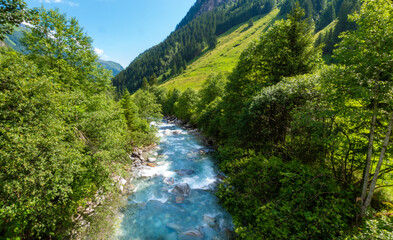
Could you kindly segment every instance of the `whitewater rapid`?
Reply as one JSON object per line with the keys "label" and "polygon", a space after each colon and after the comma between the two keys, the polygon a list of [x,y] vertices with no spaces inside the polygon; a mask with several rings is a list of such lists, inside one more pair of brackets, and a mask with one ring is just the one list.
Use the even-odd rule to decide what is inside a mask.
{"label": "whitewater rapid", "polygon": [[199,137],[173,124],[163,123],[157,124],[160,141],[158,148],[149,153],[156,158],[155,167],[144,166],[136,173],[133,183],[135,187],[134,193],[130,195],[127,206],[123,212],[123,218],[117,236],[119,240],[129,239],[140,240],[171,240],[204,239],[208,240],[215,239],[230,239],[233,228],[232,218],[219,204],[215,192],[222,176],[215,164],[211,149],[203,145]]}

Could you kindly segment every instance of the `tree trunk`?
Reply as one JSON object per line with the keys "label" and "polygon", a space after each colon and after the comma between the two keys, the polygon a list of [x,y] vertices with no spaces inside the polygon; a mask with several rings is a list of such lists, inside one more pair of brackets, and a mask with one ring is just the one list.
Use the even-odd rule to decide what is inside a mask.
{"label": "tree trunk", "polygon": [[373,150],[373,146],[374,136],[376,121],[377,106],[377,102],[378,101],[374,100],[373,113],[371,122],[370,133],[368,148],[368,151],[366,161],[366,166],[364,172],[363,181],[363,185],[361,199],[361,217],[363,217],[364,216],[366,211],[365,204],[366,197],[368,184],[370,172],[371,163],[371,159]]}
{"label": "tree trunk", "polygon": [[367,198],[362,208],[367,209],[371,202],[372,196],[373,196],[376,185],[376,184],[378,177],[383,161],[387,147],[388,146],[391,133],[393,124],[393,113],[391,113],[388,127],[385,137],[381,151],[378,163],[372,180]]}

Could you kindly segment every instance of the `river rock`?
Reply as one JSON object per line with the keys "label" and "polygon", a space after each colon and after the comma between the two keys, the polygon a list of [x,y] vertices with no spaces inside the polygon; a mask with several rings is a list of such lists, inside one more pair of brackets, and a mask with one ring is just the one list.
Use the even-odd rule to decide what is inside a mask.
{"label": "river rock", "polygon": [[182,227],[181,226],[174,223],[167,223],[166,225],[167,227],[176,231],[181,231],[182,229]]}
{"label": "river rock", "polygon": [[174,187],[171,192],[175,194],[188,195],[190,194],[190,188],[188,184],[186,183],[181,183],[183,184],[179,184]]}
{"label": "river rock", "polygon": [[180,234],[180,239],[187,239],[183,237],[203,238],[203,234],[198,230],[189,230],[181,233]]}
{"label": "river rock", "polygon": [[190,169],[178,169],[180,170],[175,170],[176,173],[180,176],[182,176],[191,175],[195,173],[195,171]]}
{"label": "river rock", "polygon": [[151,167],[155,167],[158,166],[154,163],[148,163],[150,162],[146,163],[147,166]]}
{"label": "river rock", "polygon": [[127,182],[124,178],[120,178],[119,182],[121,185],[125,185]]}
{"label": "river rock", "polygon": [[149,162],[154,162],[158,159],[152,157],[148,157],[147,160]]}
{"label": "river rock", "polygon": [[205,215],[204,213],[203,218],[204,223],[211,227],[213,227],[217,225],[217,221],[215,217],[210,216],[206,214]]}
{"label": "river rock", "polygon": [[213,192],[218,190],[219,182],[215,181],[215,182],[209,184],[208,186],[208,190],[213,191]]}
{"label": "river rock", "polygon": [[152,152],[151,155],[155,157],[159,156],[158,155],[158,153],[156,152]]}
{"label": "river rock", "polygon": [[182,204],[185,199],[184,196],[176,196],[176,203],[180,204],[181,202]]}
{"label": "river rock", "polygon": [[168,185],[173,185],[174,183],[174,178],[170,177],[165,177],[167,178],[164,178],[163,182]]}

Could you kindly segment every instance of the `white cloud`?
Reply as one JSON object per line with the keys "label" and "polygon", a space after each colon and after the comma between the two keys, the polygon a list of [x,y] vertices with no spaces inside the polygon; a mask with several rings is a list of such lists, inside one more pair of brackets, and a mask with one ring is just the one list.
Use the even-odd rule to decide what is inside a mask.
{"label": "white cloud", "polygon": [[60,0],[39,0],[39,2],[44,2],[49,4],[54,3],[60,3],[67,4],[73,7],[75,7],[79,6],[79,3],[71,2],[72,1]]}
{"label": "white cloud", "polygon": [[100,56],[104,54],[104,50],[96,48],[94,48],[95,53]]}
{"label": "white cloud", "polygon": [[99,58],[103,59],[104,60],[108,60],[109,58],[110,57],[104,54],[104,50],[98,48],[94,48],[95,53],[99,56]]}

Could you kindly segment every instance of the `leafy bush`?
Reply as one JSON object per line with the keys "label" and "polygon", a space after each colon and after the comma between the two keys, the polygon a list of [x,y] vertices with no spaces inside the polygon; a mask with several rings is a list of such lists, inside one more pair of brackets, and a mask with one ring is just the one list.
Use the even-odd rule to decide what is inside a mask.
{"label": "leafy bush", "polygon": [[354,234],[353,236],[349,236],[342,239],[349,240],[367,240],[371,239],[376,240],[388,240],[393,239],[393,217],[383,216],[382,217],[376,218],[367,219],[364,223],[363,226],[358,229],[358,233]]}
{"label": "leafy bush", "polygon": [[[228,174],[225,184],[221,186],[218,195],[225,208],[232,214],[236,228],[236,232],[241,239],[331,239],[340,235],[343,230],[347,229],[349,220],[353,217],[354,209],[350,201],[351,197],[351,191],[342,189],[338,185],[327,172],[320,169],[304,165],[296,161],[286,163],[277,158],[267,159],[250,151],[242,150],[230,150],[221,148],[222,156],[226,159],[221,163],[222,167]],[[229,156],[231,151],[235,153],[235,159]]]}

